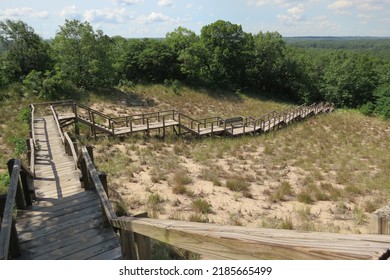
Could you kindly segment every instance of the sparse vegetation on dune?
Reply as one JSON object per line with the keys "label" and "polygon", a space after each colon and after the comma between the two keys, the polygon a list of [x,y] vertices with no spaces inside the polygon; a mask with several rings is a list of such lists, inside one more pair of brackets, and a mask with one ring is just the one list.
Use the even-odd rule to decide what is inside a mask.
{"label": "sparse vegetation on dune", "polygon": [[[127,167],[110,171],[110,179],[122,190],[123,196],[130,196],[146,189],[152,193],[156,191],[169,194],[170,198],[163,202],[164,211],[158,215],[161,219],[173,216],[185,220],[259,226],[340,232],[366,232],[368,214],[387,203],[390,196],[389,160],[387,156],[390,146],[387,140],[390,132],[390,122],[375,118],[368,118],[355,111],[340,110],[330,114],[324,114],[289,126],[281,130],[257,136],[246,136],[238,138],[226,138],[212,137],[208,138],[178,137],[172,134],[165,139],[134,137],[121,142],[109,140],[111,148],[121,151],[118,161],[125,164],[128,157]],[[105,101],[104,107],[114,115],[119,110],[127,112],[161,110],[174,107],[178,110],[201,116],[224,115],[261,115],[266,111],[283,108],[288,104],[269,102],[248,96],[244,97],[252,109],[244,111],[245,105],[235,106],[234,100],[224,100],[203,92],[197,92],[183,87],[182,91],[194,100],[195,104],[184,102],[185,94],[171,99],[172,93],[167,93],[157,86],[142,86],[142,98],[154,99],[155,107],[144,109],[139,107],[120,105],[114,100],[111,105]],[[212,205],[213,213],[191,213],[194,199],[205,198]],[[302,220],[296,210],[309,205],[314,213],[309,220]],[[104,171],[105,145],[101,146],[95,143],[103,151],[95,158]],[[137,207],[139,211],[146,210],[147,204]],[[231,104],[226,112],[223,102]],[[94,106],[98,108],[103,106],[96,100]],[[239,210],[240,216],[228,214]],[[341,202],[348,206],[340,208]],[[273,226],[270,219],[276,219]],[[179,199],[181,203],[171,203]],[[253,110],[259,108],[258,114]],[[183,213],[180,216],[172,213]]]}

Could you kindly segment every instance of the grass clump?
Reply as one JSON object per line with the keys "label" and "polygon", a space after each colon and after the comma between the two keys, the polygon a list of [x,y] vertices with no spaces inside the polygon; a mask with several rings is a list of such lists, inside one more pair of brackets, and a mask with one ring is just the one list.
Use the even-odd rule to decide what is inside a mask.
{"label": "grass clump", "polygon": [[292,187],[289,182],[285,181],[281,183],[271,195],[269,199],[270,202],[275,203],[279,201],[286,201],[287,199],[286,197],[291,195],[293,194],[293,190]]}
{"label": "grass clump", "polygon": [[220,179],[219,178],[220,174],[219,170],[213,169],[205,168],[201,170],[200,178],[206,181],[209,181],[213,183],[213,185],[217,186],[221,186],[222,184]]}
{"label": "grass clump", "polygon": [[200,213],[194,213],[190,215],[188,219],[190,222],[205,223],[209,223],[209,220],[207,216],[203,215]]}
{"label": "grass clump", "polygon": [[157,193],[149,195],[149,196],[147,200],[147,203],[151,213],[152,218],[156,218],[158,217],[158,213],[162,210],[162,204],[164,201],[161,196]]}
{"label": "grass clump", "polygon": [[173,176],[173,183],[178,186],[181,185],[183,186],[192,183],[192,181],[193,181],[191,177],[186,170],[182,169],[181,169],[177,171],[176,171]]}
{"label": "grass clump", "polygon": [[353,215],[355,223],[358,225],[362,225],[366,223],[368,218],[364,210],[365,209],[363,209],[359,207],[355,207],[353,211]]}
{"label": "grass clump", "polygon": [[310,193],[306,191],[301,191],[297,196],[298,201],[306,204],[312,204],[313,202],[313,201],[312,197]]}
{"label": "grass clump", "polygon": [[212,205],[207,201],[201,198],[198,198],[192,202],[192,206],[193,210],[197,213],[207,214],[211,213],[212,209]]}
{"label": "grass clump", "polygon": [[226,186],[229,190],[237,192],[248,192],[249,190],[250,183],[247,182],[244,178],[238,177],[234,177],[229,179],[226,181]]}

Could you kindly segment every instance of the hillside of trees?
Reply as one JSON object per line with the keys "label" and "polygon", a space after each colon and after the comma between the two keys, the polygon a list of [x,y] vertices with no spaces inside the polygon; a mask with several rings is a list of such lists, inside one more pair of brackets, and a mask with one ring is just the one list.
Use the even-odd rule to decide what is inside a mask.
{"label": "hillside of trees", "polygon": [[[333,102],[339,107],[360,108],[364,113],[380,115],[390,119],[390,58],[375,55],[376,51],[386,53],[389,47],[389,40],[368,40],[364,42],[331,40],[321,42],[310,40],[287,41],[277,32],[262,32],[255,34],[245,32],[240,25],[220,20],[203,27],[199,35],[188,29],[180,27],[167,34],[163,40],[151,39],[127,39],[119,36],[109,37],[100,30],[96,30],[87,22],[68,20],[61,26],[53,40],[45,41],[27,24],[21,21],[4,20],[0,22],[0,87],[6,87],[16,83],[23,84],[24,93],[50,100],[65,98],[69,92],[82,92],[74,89],[94,90],[125,85],[129,86],[139,83],[163,83],[175,86],[181,83],[189,85],[251,92],[301,103],[306,102],[326,101]],[[363,51],[364,47],[371,51]]]}

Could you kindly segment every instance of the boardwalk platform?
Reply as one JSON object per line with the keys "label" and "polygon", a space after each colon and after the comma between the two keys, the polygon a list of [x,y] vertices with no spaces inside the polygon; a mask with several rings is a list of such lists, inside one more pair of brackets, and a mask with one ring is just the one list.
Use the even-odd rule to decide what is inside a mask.
{"label": "boardwalk platform", "polygon": [[78,172],[75,167],[72,157],[65,155],[61,139],[52,116],[35,119],[34,128],[38,150],[35,162],[35,169],[36,177],[34,182],[37,200],[32,206],[25,210],[18,210],[17,227],[22,253],[21,259],[72,259],[76,260],[85,259],[116,259],[121,258],[121,251],[118,239],[112,228],[104,228],[100,202],[97,194],[93,191],[85,191],[81,186]]}
{"label": "boardwalk platform", "polygon": [[314,115],[324,112],[329,112],[333,110],[333,104],[324,103],[314,104],[307,106],[291,107],[280,113],[273,111],[259,118],[249,117],[238,117],[240,124],[230,123],[233,119],[223,119],[219,117],[211,117],[203,119],[196,119],[181,113],[174,110],[163,111],[118,117],[112,117],[101,113],[91,108],[74,103],[58,105],[61,107],[70,106],[73,108],[73,114],[68,111],[60,113],[56,113],[60,123],[67,123],[72,120],[88,125],[96,138],[97,132],[119,137],[140,132],[148,133],[152,130],[162,130],[165,136],[165,129],[170,127],[179,128],[179,133],[183,130],[197,136],[203,136],[215,134],[223,134],[232,136],[236,136],[266,132],[279,127],[281,125],[285,125],[297,119],[303,119],[310,115]]}

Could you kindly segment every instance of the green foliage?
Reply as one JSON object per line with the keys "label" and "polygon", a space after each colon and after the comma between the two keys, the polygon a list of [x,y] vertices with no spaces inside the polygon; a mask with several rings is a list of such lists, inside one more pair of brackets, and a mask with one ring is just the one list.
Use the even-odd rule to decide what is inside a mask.
{"label": "green foliage", "polygon": [[374,112],[379,115],[383,116],[385,118],[390,119],[390,85],[386,85],[377,89],[374,94],[376,98]]}
{"label": "green foliage", "polygon": [[65,24],[61,26],[54,39],[52,45],[53,53],[55,57],[56,67],[64,76],[67,79],[79,87],[92,88],[104,87],[112,84],[114,74],[112,65],[109,56],[110,39],[100,31],[95,32],[92,27],[88,22],[82,23],[77,20],[66,20]]}
{"label": "green foliage", "polygon": [[7,192],[10,182],[10,178],[8,174],[9,173],[2,173],[4,174],[0,174],[0,195],[5,194]]}
{"label": "green foliage", "polygon": [[211,213],[212,205],[207,201],[201,198],[198,198],[192,202],[192,207],[195,212],[203,214],[207,214]]}
{"label": "green foliage", "polygon": [[49,45],[41,39],[34,31],[32,28],[22,21],[13,21],[8,19],[4,21],[0,21],[0,41],[7,51],[1,54],[0,83],[3,84],[9,84],[28,74],[33,70],[40,71],[44,71],[51,66],[51,61],[49,55]]}
{"label": "green foliage", "polygon": [[22,155],[27,153],[27,148],[25,140],[22,137],[18,136],[11,136],[9,139],[10,144],[13,145],[14,149],[14,155],[15,157],[19,157]]}
{"label": "green foliage", "polygon": [[45,99],[52,100],[56,98],[66,90],[66,83],[60,73],[53,71],[47,71],[44,73],[33,70],[23,79],[23,86],[25,87],[26,91],[37,97]]}

